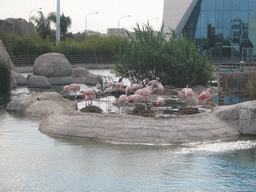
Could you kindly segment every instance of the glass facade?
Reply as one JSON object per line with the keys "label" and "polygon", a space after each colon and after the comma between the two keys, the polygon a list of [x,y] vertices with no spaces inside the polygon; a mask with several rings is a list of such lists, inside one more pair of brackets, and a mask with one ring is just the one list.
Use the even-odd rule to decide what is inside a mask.
{"label": "glass facade", "polygon": [[184,29],[182,33],[197,41],[201,51],[207,50],[211,51],[213,57],[244,57],[245,60],[252,56],[256,46],[256,0],[199,0],[197,4],[189,18]]}

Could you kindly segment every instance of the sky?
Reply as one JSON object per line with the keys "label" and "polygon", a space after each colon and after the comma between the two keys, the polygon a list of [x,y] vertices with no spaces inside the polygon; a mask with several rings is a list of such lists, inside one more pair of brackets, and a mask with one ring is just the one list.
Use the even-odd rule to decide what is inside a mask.
{"label": "sky", "polygon": [[[160,29],[162,23],[163,11],[163,6],[164,0],[60,0],[60,13],[70,17],[72,22],[71,27],[67,31],[73,33],[84,32],[85,29],[90,30],[97,31],[101,33],[107,33],[107,28],[118,28],[118,23],[120,23],[120,28],[125,28],[128,30],[132,31],[133,27],[136,27],[136,23],[145,24],[149,20],[150,25],[156,30]],[[57,0],[28,0],[24,1],[18,0],[1,0],[0,15],[0,19],[15,18],[21,18],[29,21],[29,15],[32,16],[38,17],[38,11],[42,11],[46,18],[50,12],[56,12]],[[39,8],[43,8],[40,10],[34,10]],[[97,12],[99,14],[90,14]],[[85,24],[87,19],[87,25]],[[130,17],[126,16],[130,15]]]}

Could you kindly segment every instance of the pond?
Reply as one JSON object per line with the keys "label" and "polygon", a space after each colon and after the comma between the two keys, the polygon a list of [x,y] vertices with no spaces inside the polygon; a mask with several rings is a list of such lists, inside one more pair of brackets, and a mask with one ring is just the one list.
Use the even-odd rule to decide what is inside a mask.
{"label": "pond", "polygon": [[[41,133],[38,129],[41,118],[20,113],[8,112],[4,110],[11,98],[23,94],[30,94],[39,90],[33,89],[21,88],[11,93],[11,96],[5,95],[0,95],[0,191],[97,191],[122,191],[126,192],[143,191],[255,191],[256,187],[256,137],[242,136],[230,140],[209,142],[188,143],[177,145],[166,145],[162,146],[150,145],[130,145],[110,144],[78,138],[62,137],[58,137]],[[57,90],[62,88],[53,88]]]}

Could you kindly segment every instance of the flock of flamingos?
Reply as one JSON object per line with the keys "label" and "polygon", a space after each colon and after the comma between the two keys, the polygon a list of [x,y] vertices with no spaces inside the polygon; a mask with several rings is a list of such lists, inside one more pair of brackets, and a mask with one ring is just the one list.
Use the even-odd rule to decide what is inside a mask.
{"label": "flock of flamingos", "polygon": [[[110,78],[107,83],[107,87],[103,90],[101,84],[98,82],[96,85],[96,89],[99,91],[104,91],[102,92],[106,95],[107,94],[111,94],[114,90],[121,89],[125,89],[125,94],[121,94],[118,99],[118,102],[117,102],[119,106],[124,104],[125,103],[133,103],[135,107],[136,102],[137,103],[141,103],[140,104],[145,106],[145,109],[147,109],[147,101],[150,102],[149,107],[153,106],[152,105],[152,101],[150,98],[152,92],[154,91],[155,87],[161,91],[163,94],[164,90],[164,86],[161,83],[158,77],[156,80],[153,80],[149,82],[144,86],[141,84],[133,83],[135,84],[125,86],[123,82],[122,81],[118,82],[113,82]],[[69,84],[71,85],[66,85],[63,90],[63,91],[74,92],[75,96],[75,100],[77,98],[77,94],[76,94],[79,90],[84,96],[83,102],[84,101],[91,101],[90,105],[92,104],[92,100],[96,98],[96,90],[92,88],[85,89],[80,91],[80,85],[78,84]],[[196,103],[197,105],[200,101],[204,101],[204,105],[201,107],[205,107],[205,101],[210,100],[211,98],[211,90],[209,87],[207,90],[202,92],[199,96]],[[180,91],[180,93],[185,95],[184,96],[188,98],[193,95],[196,93],[190,88],[188,88],[188,85]],[[158,96],[157,100],[156,101],[156,105],[159,106],[164,105],[165,101],[165,100],[162,96]]]}

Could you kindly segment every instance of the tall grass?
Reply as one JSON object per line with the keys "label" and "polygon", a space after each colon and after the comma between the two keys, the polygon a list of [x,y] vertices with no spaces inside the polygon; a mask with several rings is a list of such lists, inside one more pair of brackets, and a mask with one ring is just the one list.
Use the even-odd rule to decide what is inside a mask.
{"label": "tall grass", "polygon": [[116,55],[117,61],[113,72],[117,75],[125,77],[137,82],[140,82],[146,79],[151,80],[159,76],[165,86],[173,84],[179,86],[202,84],[206,84],[211,78],[211,72],[213,71],[213,67],[209,60],[210,56],[206,51],[203,55],[199,55],[198,49],[195,42],[184,37],[177,37],[172,30],[170,37],[167,37],[163,30],[163,25],[159,32],[154,32],[153,28],[148,25],[144,25],[141,27],[137,24],[137,28],[134,28],[135,32],[134,37],[131,33],[127,32],[129,39],[124,39],[125,49],[120,49]]}

